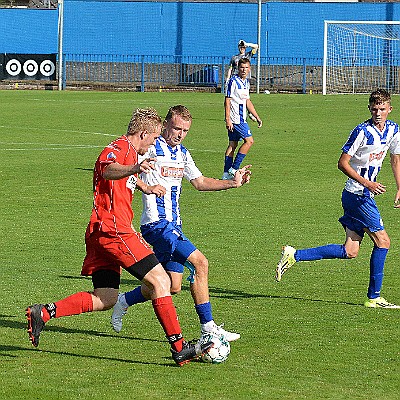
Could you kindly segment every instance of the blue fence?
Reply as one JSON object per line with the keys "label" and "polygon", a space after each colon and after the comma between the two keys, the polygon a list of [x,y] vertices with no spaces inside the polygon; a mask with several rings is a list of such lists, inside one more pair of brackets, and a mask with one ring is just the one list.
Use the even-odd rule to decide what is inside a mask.
{"label": "blue fence", "polygon": [[[90,82],[99,84],[104,83],[110,86],[123,86],[127,89],[145,91],[181,87],[213,88],[217,91],[224,91],[225,79],[229,65],[230,57],[161,56],[100,55],[80,54],[66,54],[65,61],[65,74],[66,84],[73,85]],[[305,93],[311,90],[318,92],[322,87],[322,58],[275,58],[261,58],[260,73],[260,89],[279,92],[298,92]],[[253,89],[257,73],[257,68],[253,63],[252,70]]]}

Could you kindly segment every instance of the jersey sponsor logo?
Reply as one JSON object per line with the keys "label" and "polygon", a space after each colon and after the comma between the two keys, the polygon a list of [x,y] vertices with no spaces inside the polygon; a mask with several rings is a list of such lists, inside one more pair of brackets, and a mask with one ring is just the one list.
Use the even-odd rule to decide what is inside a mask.
{"label": "jersey sponsor logo", "polygon": [[382,159],[382,158],[384,155],[384,151],[382,151],[378,153],[370,153],[369,158],[370,163],[373,160],[378,160]]}
{"label": "jersey sponsor logo", "polygon": [[183,178],[184,174],[184,170],[185,169],[181,168],[166,166],[162,166],[161,169],[161,176],[165,177],[174,178]]}

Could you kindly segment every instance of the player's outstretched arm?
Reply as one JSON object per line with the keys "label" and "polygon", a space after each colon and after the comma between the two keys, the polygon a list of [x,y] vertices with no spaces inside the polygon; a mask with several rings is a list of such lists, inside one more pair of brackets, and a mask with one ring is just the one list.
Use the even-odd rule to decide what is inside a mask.
{"label": "player's outstretched arm", "polygon": [[252,165],[247,165],[244,167],[239,169],[236,173],[233,179],[224,180],[201,176],[195,179],[192,179],[190,182],[197,190],[202,191],[217,191],[240,187],[244,184],[249,182],[251,173],[250,169]]}
{"label": "player's outstretched arm", "polygon": [[238,185],[241,186],[247,183],[249,183],[251,174],[251,170],[250,169],[252,165],[247,165],[241,168],[235,173],[234,180],[237,181]]}

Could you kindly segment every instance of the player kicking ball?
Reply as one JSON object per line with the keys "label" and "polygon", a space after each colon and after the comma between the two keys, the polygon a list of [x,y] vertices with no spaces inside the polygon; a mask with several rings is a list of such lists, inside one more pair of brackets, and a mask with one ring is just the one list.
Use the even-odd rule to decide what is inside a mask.
{"label": "player kicking ball", "polygon": [[[132,227],[133,214],[132,201],[139,173],[150,173],[153,167],[151,158],[139,161],[139,156],[145,154],[161,134],[162,120],[153,108],[135,110],[129,123],[127,132],[104,148],[96,161],[93,172],[93,208],[85,236],[86,254],[80,275],[92,277],[93,291],[84,291],[78,292],[58,301],[45,304],[34,304],[26,308],[29,337],[33,346],[38,347],[40,335],[46,324],[52,319],[92,312],[108,310],[113,307],[118,297],[122,268],[139,280],[148,287],[154,311],[171,347],[172,357],[176,364],[181,366],[203,355],[213,346],[213,342],[197,343],[186,342],[183,337],[176,310],[171,297],[169,277],[149,246]],[[159,187],[145,186],[144,190],[149,194],[160,195]]]}
{"label": "player kicking ball", "polygon": [[[139,178],[136,185],[145,193],[150,192],[146,187],[160,188],[162,195],[142,195],[143,207],[141,222],[141,232],[145,240],[152,246],[157,257],[170,277],[171,283],[171,294],[177,294],[181,291],[182,278],[185,266],[190,270],[190,289],[201,326],[202,336],[211,333],[224,336],[226,340],[233,341],[241,338],[238,333],[228,331],[214,322],[209,296],[208,281],[208,261],[204,254],[183,234],[179,201],[181,195],[183,178],[187,179],[196,190],[203,191],[217,191],[240,187],[249,181],[250,177],[249,165],[239,169],[231,180],[220,180],[204,176],[195,164],[190,153],[182,144],[189,131],[192,121],[192,117],[186,106],[178,105],[169,109],[165,119],[161,136],[156,139],[155,143],[144,156],[155,160],[154,167],[149,173],[141,175],[142,182]],[[114,330],[118,332],[122,330],[122,319],[130,306],[148,301],[150,297],[149,288],[145,283],[130,291],[119,295],[118,300],[114,307],[111,322]]]}
{"label": "player kicking ball", "polygon": [[281,258],[276,269],[276,278],[278,282],[282,279],[282,275],[297,262],[325,259],[349,259],[357,257],[365,232],[370,237],[374,245],[370,260],[370,275],[366,301],[364,305],[371,308],[383,308],[396,309],[400,307],[385,300],[381,295],[381,290],[384,273],[384,265],[390,245],[390,239],[384,227],[374,196],[380,195],[386,192],[386,186],[376,180],[387,151],[390,152],[391,165],[397,188],[394,207],[400,209],[400,134],[398,124],[386,118],[392,110],[390,94],[385,90],[379,89],[371,93],[368,107],[371,114],[371,118],[355,127],[343,147],[338,163],[338,167],[348,178],[342,193],[342,206],[345,214],[339,219],[345,230],[346,236],[344,245],[330,244],[320,247],[297,250],[290,246],[284,246]]}

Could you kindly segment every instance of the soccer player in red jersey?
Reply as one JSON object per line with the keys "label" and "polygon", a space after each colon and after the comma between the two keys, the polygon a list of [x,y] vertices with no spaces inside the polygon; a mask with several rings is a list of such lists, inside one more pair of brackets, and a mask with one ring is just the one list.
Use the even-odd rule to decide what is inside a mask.
{"label": "soccer player in red jersey", "polygon": [[[171,346],[172,357],[178,365],[182,365],[203,354],[212,346],[212,341],[203,345],[184,342],[177,315],[170,292],[170,279],[148,244],[132,227],[133,211],[131,206],[138,174],[149,172],[153,167],[153,159],[146,159],[139,164],[137,155],[143,155],[161,134],[162,120],[154,109],[148,108],[134,111],[126,134],[109,144],[100,154],[95,164],[93,179],[93,188],[94,196],[92,214],[85,234],[86,254],[80,274],[92,277],[94,292],[79,292],[58,301],[45,304],[34,304],[26,309],[28,324],[28,333],[33,346],[37,347],[39,343],[39,336],[45,325],[51,318],[55,318],[111,309],[117,301],[122,268],[141,281],[150,289],[153,308]],[[165,188],[159,185],[145,187],[146,194],[154,194],[159,197],[165,194]]]}

